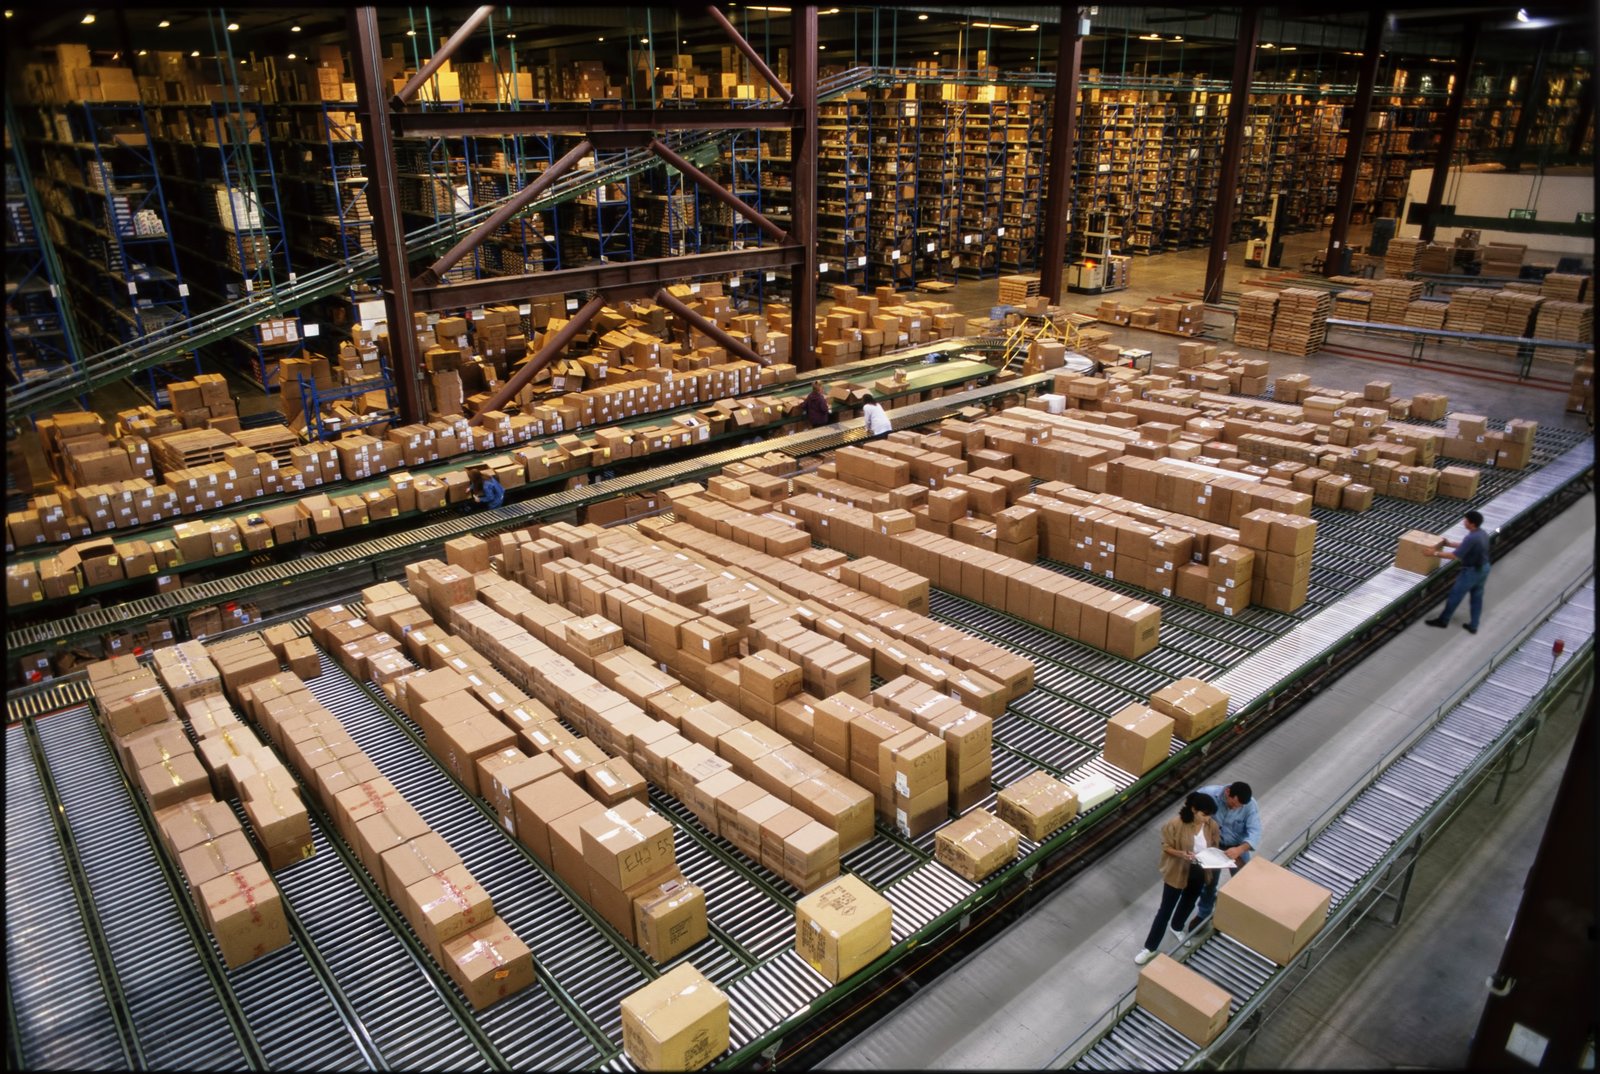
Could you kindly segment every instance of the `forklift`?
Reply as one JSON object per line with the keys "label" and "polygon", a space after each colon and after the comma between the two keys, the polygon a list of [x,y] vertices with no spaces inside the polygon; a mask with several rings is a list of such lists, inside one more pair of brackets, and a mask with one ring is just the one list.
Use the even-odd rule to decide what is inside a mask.
{"label": "forklift", "polygon": [[1245,265],[1253,268],[1280,267],[1283,250],[1281,237],[1283,205],[1277,192],[1271,195],[1268,215],[1259,215],[1251,217],[1251,235],[1246,244]]}

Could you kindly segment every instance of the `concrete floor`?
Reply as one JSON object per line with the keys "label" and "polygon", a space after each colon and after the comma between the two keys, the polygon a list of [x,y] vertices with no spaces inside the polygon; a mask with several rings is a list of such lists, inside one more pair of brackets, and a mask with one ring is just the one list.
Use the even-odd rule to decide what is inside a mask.
{"label": "concrete floor", "polygon": [[[1350,946],[1250,1052],[1249,1066],[1459,1066],[1482,1004],[1482,979],[1493,970],[1562,760],[1550,758],[1553,776],[1538,767],[1515,777],[1514,804],[1473,813],[1422,871],[1405,928],[1398,935],[1374,924],[1362,928],[1380,935]],[[1000,935],[819,1065],[829,1069],[1037,1069],[1047,1066],[1137,981],[1134,961],[1159,896],[1154,824],[1147,835],[1132,837]],[[1473,637],[1415,623],[1210,778],[1251,782],[1264,808],[1265,846],[1273,852],[1316,817],[1492,654],[1499,642],[1494,626]],[[1485,617],[1507,632],[1527,622],[1569,582],[1593,565],[1595,502],[1591,494],[1497,563]],[[1575,729],[1575,721],[1541,734],[1541,748],[1558,753]]]}

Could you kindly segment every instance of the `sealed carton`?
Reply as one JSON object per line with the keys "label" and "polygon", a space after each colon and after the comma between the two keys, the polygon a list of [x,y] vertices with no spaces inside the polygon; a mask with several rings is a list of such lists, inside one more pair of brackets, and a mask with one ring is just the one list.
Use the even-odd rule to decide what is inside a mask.
{"label": "sealed carton", "polygon": [[625,889],[670,871],[676,866],[672,827],[666,820],[638,800],[628,799],[584,823],[580,828],[585,859],[603,879],[618,889]]}
{"label": "sealed carton", "polygon": [[494,917],[493,904],[489,894],[463,864],[459,863],[423,877],[399,892],[396,901],[405,917],[430,952],[439,959],[445,943],[470,929],[486,924]]}
{"label": "sealed carton", "polygon": [[1103,753],[1107,762],[1137,776],[1150,771],[1169,756],[1174,726],[1173,719],[1139,703],[1131,703],[1107,720]]}
{"label": "sealed carton", "polygon": [[1198,1045],[1203,1046],[1213,1041],[1226,1025],[1230,1014],[1231,995],[1193,970],[1162,953],[1140,971],[1135,997],[1136,1003],[1172,1028]]}
{"label": "sealed carton", "polygon": [[191,893],[197,896],[202,885],[211,880],[259,862],[255,852],[242,830],[237,829],[226,833],[215,839],[198,843],[179,854],[179,866],[189,884]]}
{"label": "sealed carton", "polygon": [[1070,786],[1042,771],[1036,771],[998,792],[995,814],[1032,841],[1040,842],[1075,817],[1078,810],[1077,799]]}
{"label": "sealed carton", "polygon": [[461,858],[440,833],[431,831],[390,849],[381,856],[384,891],[402,892],[427,877],[444,873],[447,869],[461,864]]}
{"label": "sealed carton", "polygon": [[796,951],[815,969],[834,984],[839,983],[887,952],[891,944],[891,906],[887,899],[853,875],[844,875],[796,902]]}
{"label": "sealed carton", "polygon": [[644,891],[633,896],[634,932],[638,946],[657,963],[666,963],[709,936],[704,891],[684,878],[680,873],[665,881],[651,883]]}
{"label": "sealed carton", "polygon": [[1445,538],[1419,530],[1411,530],[1402,535],[1398,542],[1394,565],[1403,570],[1422,575],[1428,575],[1444,561],[1431,553],[1443,549]]}
{"label": "sealed carton", "polygon": [[547,864],[552,864],[549,824],[584,806],[595,804],[592,796],[563,772],[549,775],[517,789],[512,793],[513,811],[517,838],[538,858]]}
{"label": "sealed carton", "polygon": [[621,1003],[624,1052],[637,1068],[649,1071],[689,1071],[701,1069],[726,1051],[729,1045],[729,1003],[726,996],[691,964],[685,963],[625,997]]}
{"label": "sealed carton", "polygon": [[236,869],[210,879],[200,885],[198,894],[202,917],[216,940],[227,966],[232,970],[269,952],[288,945],[291,939],[280,893],[267,870],[260,862],[250,861]]}
{"label": "sealed carton", "polygon": [[1217,929],[1281,965],[1286,965],[1320,930],[1326,918],[1331,900],[1331,892],[1309,880],[1257,855],[1230,880],[1219,888],[1214,921]]}
{"label": "sealed carton", "polygon": [[973,883],[979,883],[989,875],[1015,858],[1020,844],[1018,830],[991,813],[976,809],[936,832],[935,854],[938,861]]}
{"label": "sealed carton", "polygon": [[475,1010],[482,1010],[501,999],[533,984],[535,980],[532,952],[500,917],[493,917],[489,922],[461,934],[444,944],[441,961],[446,971],[461,989]]}
{"label": "sealed carton", "polygon": [[1174,721],[1174,734],[1186,741],[1192,741],[1218,725],[1226,718],[1229,694],[1195,677],[1185,677],[1174,682],[1150,695],[1149,707]]}

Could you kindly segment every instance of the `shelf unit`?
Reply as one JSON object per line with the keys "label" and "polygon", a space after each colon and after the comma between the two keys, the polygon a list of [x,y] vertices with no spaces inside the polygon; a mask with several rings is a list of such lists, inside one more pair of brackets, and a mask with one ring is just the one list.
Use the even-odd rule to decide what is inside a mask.
{"label": "shelf unit", "polygon": [[868,253],[870,146],[865,130],[866,94],[856,90],[837,100],[818,103],[817,225],[818,281],[823,286],[839,283],[865,288],[868,274]]}
{"label": "shelf unit", "polygon": [[[23,142],[39,152],[42,166],[34,172],[48,235],[63,258],[65,282],[74,309],[83,311],[84,349],[91,352],[133,342],[160,327],[189,318],[189,288],[181,274],[163,179],[151,143],[151,129],[145,108],[137,102],[85,102],[49,105],[32,111],[38,126]],[[190,355],[169,367],[154,367],[130,382],[157,404],[165,405],[165,383],[202,372],[197,355]]]}
{"label": "shelf unit", "polygon": [[917,189],[916,185],[918,101],[906,98],[904,86],[875,89],[866,104],[870,161],[869,182],[868,279],[871,284],[892,286],[898,290],[909,288],[914,283],[913,246],[915,237],[914,216]]}
{"label": "shelf unit", "polygon": [[953,282],[956,274],[953,261],[959,246],[959,177],[958,142],[964,102],[942,98],[944,87],[937,84],[919,85],[917,140],[917,190],[915,220],[914,278],[920,281]]}
{"label": "shelf unit", "polygon": [[[473,204],[484,204],[509,196],[529,184],[556,159],[553,137],[534,135],[505,135],[476,138],[470,168]],[[554,208],[543,212],[522,212],[495,231],[477,251],[482,275],[517,275],[560,268],[562,263],[555,236],[559,233],[560,211]]]}
{"label": "shelf unit", "polygon": [[[302,410],[306,423],[305,438],[310,442],[334,439],[347,432],[393,422],[399,406],[398,395],[391,372],[386,360],[380,359],[381,378],[354,384],[342,384],[320,389],[310,377],[299,380]],[[388,411],[374,414],[370,419],[351,423],[340,422],[336,428],[325,424],[322,404],[359,397],[378,391],[385,393]]]}
{"label": "shelf unit", "polygon": [[80,365],[81,355],[76,339],[76,330],[67,305],[64,270],[47,233],[38,223],[42,215],[9,104],[6,111],[5,146],[5,317],[8,384],[20,385],[48,378],[64,368]]}
{"label": "shelf unit", "polygon": [[998,270],[998,230],[1001,224],[1006,154],[1006,131],[1009,113],[1006,87],[979,86],[969,88],[961,130],[959,183],[960,187],[958,272],[963,276],[980,278],[996,275]]}
{"label": "shelf unit", "polygon": [[[288,246],[282,204],[264,106],[257,102],[213,101],[206,103],[171,103],[149,107],[158,124],[154,145],[166,183],[190,196],[193,211],[171,210],[177,251],[195,295],[206,309],[236,300],[256,290],[290,279],[294,271]],[[299,317],[291,315],[233,336],[212,348],[229,367],[237,367],[265,391],[278,389],[277,362],[299,348],[303,333]]]}
{"label": "shelf unit", "polygon": [[[620,181],[603,184],[578,196],[572,204],[573,232],[562,232],[562,263],[581,264],[592,261],[630,261],[636,258],[633,198],[635,177],[625,176]],[[594,159],[596,169],[603,168],[621,153],[596,151]]]}
{"label": "shelf unit", "polygon": [[1001,222],[998,233],[999,263],[1002,269],[1013,271],[1037,265],[1040,254],[1040,222],[1044,208],[1043,200],[1049,103],[1047,95],[1032,87],[1013,87],[1010,91],[1009,113],[1005,133],[1005,167]]}

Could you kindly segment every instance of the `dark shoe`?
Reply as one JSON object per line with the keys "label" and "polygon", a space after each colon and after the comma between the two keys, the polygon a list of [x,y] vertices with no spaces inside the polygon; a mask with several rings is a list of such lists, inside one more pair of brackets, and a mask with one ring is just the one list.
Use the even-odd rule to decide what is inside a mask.
{"label": "dark shoe", "polygon": [[1205,920],[1207,920],[1195,915],[1190,921],[1186,930],[1186,934],[1191,934],[1198,930]]}
{"label": "dark shoe", "polygon": [[1447,626],[1448,622],[1443,619],[1431,619],[1425,621],[1427,625],[1434,627],[1443,628]]}
{"label": "dark shoe", "polygon": [[1475,635],[1477,632],[1477,628],[1469,624],[1462,624],[1464,629],[1470,633]]}

